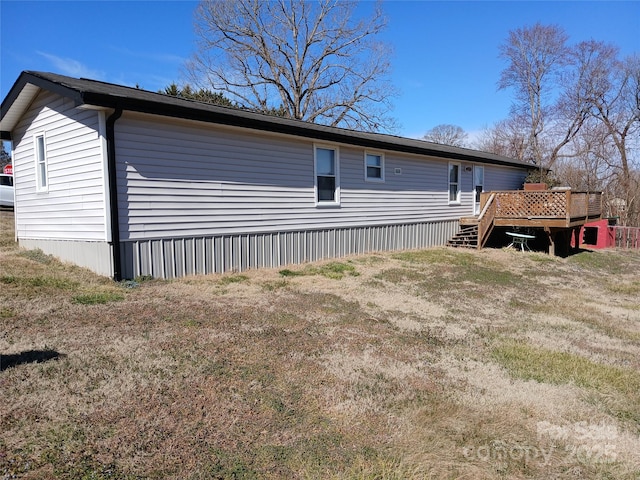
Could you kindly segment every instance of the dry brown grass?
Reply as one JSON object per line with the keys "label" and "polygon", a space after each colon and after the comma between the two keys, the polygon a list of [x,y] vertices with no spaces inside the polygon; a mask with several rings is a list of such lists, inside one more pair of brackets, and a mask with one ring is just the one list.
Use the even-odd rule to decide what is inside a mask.
{"label": "dry brown grass", "polygon": [[565,259],[505,250],[457,251],[442,249],[364,256],[309,266],[168,281],[146,280],[130,289],[36,252],[21,252],[12,241],[11,212],[0,212],[0,354],[0,474],[4,478],[233,478],[368,479],[605,478],[636,479],[640,474],[640,331],[639,253],[587,252]]}

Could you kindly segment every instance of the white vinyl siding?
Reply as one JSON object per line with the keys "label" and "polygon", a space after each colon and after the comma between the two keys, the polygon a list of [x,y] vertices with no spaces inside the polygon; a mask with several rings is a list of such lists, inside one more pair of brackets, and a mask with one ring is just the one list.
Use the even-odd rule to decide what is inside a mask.
{"label": "white vinyl siding", "polygon": [[[99,130],[101,112],[77,109],[72,101],[48,92],[40,92],[13,132],[14,158],[14,174],[16,197],[16,226],[18,239],[42,239],[104,241],[106,237],[106,223],[103,154]],[[39,151],[44,153],[44,162],[39,156]],[[45,185],[47,194],[42,195]],[[40,150],[44,143],[44,151]]]}

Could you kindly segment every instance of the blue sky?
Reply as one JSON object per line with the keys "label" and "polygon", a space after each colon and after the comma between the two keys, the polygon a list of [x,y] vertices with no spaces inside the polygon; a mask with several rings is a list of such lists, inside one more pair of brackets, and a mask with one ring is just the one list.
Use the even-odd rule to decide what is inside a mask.
{"label": "blue sky", "polygon": [[[383,37],[395,50],[392,58],[393,84],[402,92],[394,101],[393,115],[400,124],[400,136],[419,137],[436,125],[446,123],[458,125],[473,134],[506,117],[511,103],[511,92],[497,90],[496,85],[504,63],[498,57],[498,48],[511,30],[536,23],[555,24],[565,29],[572,43],[592,39],[609,42],[618,46],[623,54],[640,53],[640,1],[532,1],[407,1],[389,0],[382,4],[388,18],[388,27]],[[0,0],[0,97],[4,98],[22,70],[40,70],[134,86],[156,91],[175,81],[180,82],[184,63],[194,50],[193,14],[197,1],[42,1]],[[361,9],[371,8],[373,4],[364,4]]]}

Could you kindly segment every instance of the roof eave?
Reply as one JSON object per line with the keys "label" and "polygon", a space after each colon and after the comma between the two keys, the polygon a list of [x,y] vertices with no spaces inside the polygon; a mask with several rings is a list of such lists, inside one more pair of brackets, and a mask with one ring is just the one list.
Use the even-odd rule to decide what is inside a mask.
{"label": "roof eave", "polygon": [[45,89],[72,99],[77,102],[81,102],[82,93],[78,91],[34,74],[30,72],[22,72],[3,101],[0,107],[0,135],[3,140],[11,140],[11,133],[17,124],[19,120],[29,107],[41,89]]}
{"label": "roof eave", "polygon": [[[380,134],[368,135],[361,131],[359,135],[354,135],[351,131],[339,129],[296,121],[286,122],[274,122],[272,118],[266,116],[240,115],[234,110],[213,112],[205,109],[159,104],[155,102],[87,93],[84,97],[85,102],[92,105],[111,108],[122,108],[129,111],[218,124],[309,138],[321,141],[341,143],[375,149],[394,151],[419,155],[427,155],[454,160],[525,168],[529,165],[519,163],[513,159],[505,158],[484,152],[447,151],[447,145],[440,148],[430,148],[423,145],[407,145],[400,141],[396,142],[382,140],[378,138],[369,138]],[[389,136],[391,140],[397,137]]]}

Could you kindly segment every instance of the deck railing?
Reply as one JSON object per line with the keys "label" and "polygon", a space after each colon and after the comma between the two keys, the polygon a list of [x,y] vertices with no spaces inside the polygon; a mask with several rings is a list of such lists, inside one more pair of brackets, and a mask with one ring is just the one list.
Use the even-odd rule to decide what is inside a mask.
{"label": "deck railing", "polygon": [[480,214],[478,218],[478,240],[477,244],[478,248],[483,248],[493,228],[496,209],[495,194],[490,194],[484,203]]}
{"label": "deck railing", "polygon": [[495,194],[495,219],[565,219],[568,223],[573,219],[600,217],[602,208],[601,204],[602,196],[600,192],[577,192],[569,190],[558,190],[526,191],[508,191],[484,192],[481,196],[481,209],[488,202],[490,194]]}
{"label": "deck railing", "polygon": [[620,248],[629,249],[640,249],[640,227],[633,227],[615,226],[611,228],[613,228],[616,247]]}

